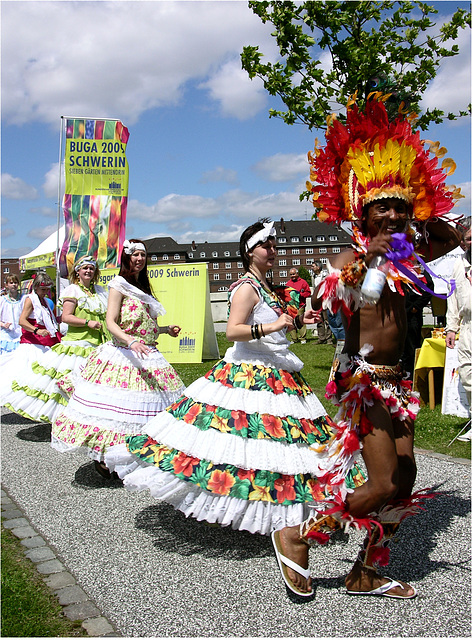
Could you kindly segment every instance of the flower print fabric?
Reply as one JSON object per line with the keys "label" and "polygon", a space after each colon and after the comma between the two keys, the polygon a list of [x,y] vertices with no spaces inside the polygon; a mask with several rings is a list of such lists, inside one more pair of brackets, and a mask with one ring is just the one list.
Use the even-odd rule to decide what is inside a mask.
{"label": "flower print fabric", "polygon": [[[287,525],[298,524],[308,516],[311,507],[334,494],[344,496],[365,480],[355,463],[357,452],[345,446],[345,436],[328,416],[301,373],[302,363],[291,351],[283,330],[249,342],[236,342],[209,372],[194,382],[164,411],[149,422],[141,434],[127,436],[125,444],[109,449],[104,460],[108,467],[118,472],[130,490],[149,490],[153,496],[171,504],[187,516],[264,534]],[[282,312],[268,303],[256,285],[260,299],[247,320],[248,324],[273,322]],[[230,292],[230,301],[239,286],[256,286],[243,280]]]}
{"label": "flower print fabric", "polygon": [[[140,339],[152,349],[148,357],[140,358],[129,348],[122,346],[114,339],[101,345],[89,355],[75,384],[74,392],[68,404],[52,425],[52,446],[60,451],[74,451],[83,446],[94,460],[103,460],[106,449],[123,443],[126,435],[141,433],[145,423],[176,400],[183,393],[184,385],[174,369],[155,347],[159,331],[156,319],[152,317],[150,306],[143,298],[142,292],[128,284],[127,294],[123,297],[118,325],[131,337]],[[113,288],[116,281],[123,280],[118,277],[108,285]]]}

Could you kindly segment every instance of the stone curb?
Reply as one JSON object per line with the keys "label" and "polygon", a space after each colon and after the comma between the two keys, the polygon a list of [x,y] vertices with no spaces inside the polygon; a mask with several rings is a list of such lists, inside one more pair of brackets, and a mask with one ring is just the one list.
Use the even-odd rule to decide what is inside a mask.
{"label": "stone curb", "polygon": [[55,552],[35,530],[22,510],[1,485],[1,509],[2,525],[18,538],[24,547],[25,557],[31,560],[36,566],[37,571],[41,574],[44,581],[58,599],[59,603],[63,608],[63,612],[69,619],[81,621],[81,625],[90,637],[122,637],[101,613],[95,604],[78,584],[73,575],[67,571]]}

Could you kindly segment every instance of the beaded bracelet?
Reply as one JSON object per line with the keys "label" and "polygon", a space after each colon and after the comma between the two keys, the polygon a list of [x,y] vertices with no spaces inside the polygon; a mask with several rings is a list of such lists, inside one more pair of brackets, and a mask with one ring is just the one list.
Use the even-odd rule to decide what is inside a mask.
{"label": "beaded bracelet", "polygon": [[364,277],[366,273],[367,269],[366,263],[361,257],[347,264],[341,269],[340,280],[347,286],[352,288],[356,288],[357,286]]}
{"label": "beaded bracelet", "polygon": [[128,345],[128,348],[132,348],[131,347],[134,343],[140,341],[137,339],[132,340]]}

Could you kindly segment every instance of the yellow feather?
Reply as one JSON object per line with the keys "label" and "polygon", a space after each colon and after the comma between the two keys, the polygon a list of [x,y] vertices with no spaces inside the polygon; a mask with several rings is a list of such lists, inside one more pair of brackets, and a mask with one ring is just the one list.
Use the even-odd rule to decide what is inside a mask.
{"label": "yellow feather", "polygon": [[403,142],[400,148],[400,155],[399,159],[400,167],[400,174],[404,185],[408,185],[410,181],[410,175],[413,164],[416,158],[416,152],[412,146],[407,145]]}
{"label": "yellow feather", "polygon": [[373,181],[375,178],[374,168],[367,151],[351,148],[347,154],[347,159],[356,175],[358,182],[365,187],[369,181]]}

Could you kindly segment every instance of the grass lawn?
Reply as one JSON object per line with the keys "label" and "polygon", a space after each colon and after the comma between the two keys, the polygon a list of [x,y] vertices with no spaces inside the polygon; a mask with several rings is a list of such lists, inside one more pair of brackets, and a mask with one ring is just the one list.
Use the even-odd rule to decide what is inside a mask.
{"label": "grass lawn", "polygon": [[24,556],[24,548],[11,532],[2,527],[1,532],[1,637],[76,637],[88,635],[79,622],[72,622],[62,614],[62,608],[55,597],[47,586],[31,561]]}
{"label": "grass lawn", "polygon": [[[78,623],[71,622],[62,615],[61,608],[35,569],[33,564],[24,557],[24,548],[12,534],[2,528],[2,622],[1,633],[2,637],[50,636],[70,637],[87,635]],[[415,447],[457,457],[471,459],[471,444],[456,441],[449,447],[448,445],[466,422],[464,418],[442,414],[438,404],[432,412],[427,405],[422,407],[416,422]],[[329,415],[334,416],[337,409],[325,399],[324,393],[334,353],[334,347],[330,345],[316,345],[314,338],[308,337],[306,344],[293,344],[292,349],[304,363],[303,374],[324,406]],[[206,361],[199,364],[179,364],[175,366],[184,383],[188,385],[209,370],[215,361]],[[222,355],[230,344],[223,333],[217,333],[220,354]]]}

